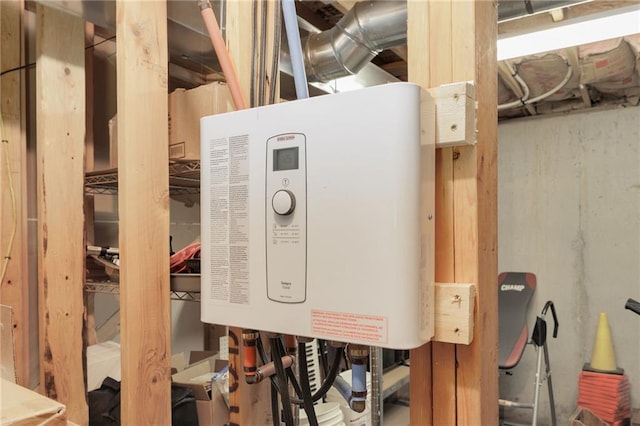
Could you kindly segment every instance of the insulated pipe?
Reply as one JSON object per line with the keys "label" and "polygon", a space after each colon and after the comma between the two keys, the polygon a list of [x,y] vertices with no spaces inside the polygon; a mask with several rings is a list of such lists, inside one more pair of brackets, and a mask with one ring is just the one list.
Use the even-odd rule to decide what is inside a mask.
{"label": "insulated pipe", "polygon": [[[254,376],[253,375],[250,383],[249,381],[249,377],[247,377],[247,382],[251,384],[259,383],[264,379],[272,376],[276,374],[276,367],[273,361],[258,368],[257,369]],[[291,367],[295,362],[295,358],[290,355],[286,355],[280,358],[284,369]]]}
{"label": "insulated pipe", "polygon": [[350,406],[353,410],[359,413],[365,411],[366,407],[367,389],[366,382],[367,358],[369,354],[369,347],[362,345],[349,344],[349,353],[352,363],[352,387]]}
{"label": "insulated pipe", "polygon": [[387,48],[397,46],[406,42],[407,26],[407,6],[405,1],[364,1],[355,4],[340,20],[334,28],[315,34],[310,34],[306,40],[304,56],[305,60],[306,73],[310,81],[329,81],[337,78],[356,73],[369,62],[379,52]]}
{"label": "insulated pipe", "polygon": [[199,0],[198,2],[202,17],[212,42],[216,54],[231,93],[236,110],[247,109],[247,103],[243,96],[239,82],[230,56],[225,43],[219,26],[209,0]]}
{"label": "insulated pipe", "polygon": [[242,340],[244,360],[243,365],[243,369],[246,382],[250,384],[256,383],[256,379],[255,379],[257,368],[256,346],[259,335],[259,331],[248,329],[242,329]]}

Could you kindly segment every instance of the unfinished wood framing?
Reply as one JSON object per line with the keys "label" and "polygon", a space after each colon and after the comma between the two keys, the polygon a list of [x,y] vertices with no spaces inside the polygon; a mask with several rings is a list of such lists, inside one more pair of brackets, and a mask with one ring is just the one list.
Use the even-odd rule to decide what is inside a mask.
{"label": "unfinished wood framing", "polygon": [[[26,70],[17,70],[2,76],[0,89],[1,97],[1,113],[3,121],[0,150],[0,195],[1,199],[0,218],[0,256],[3,276],[0,285],[0,302],[13,308],[13,327],[15,338],[15,358],[18,384],[29,386],[30,375],[29,368],[30,353],[29,346],[29,279],[27,260],[27,236],[26,145],[25,116],[25,90]],[[24,62],[23,1],[2,1],[0,7],[0,69],[4,71],[20,67]]]}
{"label": "unfinished wood framing", "polygon": [[83,337],[84,313],[83,289],[84,277],[84,224],[83,201],[85,117],[84,26],[84,20],[38,4],[36,45],[37,55],[36,77],[37,121],[38,241],[38,268],[40,333],[41,390],[45,395],[66,405],[68,419],[79,424],[88,424],[85,377],[86,361],[86,347]]}
{"label": "unfinished wood framing", "polygon": [[497,26],[495,2],[460,2],[443,0],[435,2],[408,2],[409,79],[427,88],[460,81],[475,81],[477,105],[477,145],[439,149],[436,155],[436,252],[435,279],[440,282],[476,282],[475,326],[472,345],[457,345],[433,342],[411,352],[410,400],[421,402],[411,404],[411,425],[497,424],[497,296],[494,286],[497,274],[496,146],[497,142],[496,83],[497,64],[495,51]]}
{"label": "unfinished wood framing", "polygon": [[[93,57],[94,51],[91,47],[94,43],[94,24],[85,22],[85,68],[86,84],[85,88],[86,106],[86,118],[85,157],[85,171],[89,172],[94,170],[94,136],[93,129],[94,107],[94,93],[93,84],[94,76]],[[93,345],[98,343],[96,326],[95,321],[95,293],[85,292],[86,322],[85,329],[87,345]],[[95,245],[95,208],[94,195],[85,194],[84,199],[85,229],[85,238],[87,245]]]}
{"label": "unfinished wood framing", "polygon": [[121,417],[123,424],[134,425],[148,424],[159,425],[171,423],[170,370],[171,348],[170,296],[169,289],[169,210],[168,165],[168,64],[166,1],[133,1],[121,0],[116,3],[117,25],[117,69],[118,153],[119,185],[118,189],[120,266],[122,393]]}
{"label": "unfinished wood framing", "polygon": [[[270,71],[274,45],[273,41],[274,33],[272,24],[274,20],[275,4],[274,0],[269,0],[265,3],[257,1],[236,1],[226,2],[226,41],[228,50],[237,73],[241,88],[248,105],[258,105],[250,96],[252,81],[256,92],[259,85],[259,75],[252,75],[252,46],[254,35],[252,31],[247,31],[247,19],[253,15],[252,8],[257,7],[259,27],[254,29],[257,35],[263,33],[261,25],[264,10],[261,6],[266,5],[267,23],[264,55],[266,63],[266,73],[265,90],[268,94],[271,83],[279,87],[279,80],[278,75],[272,76]],[[264,381],[258,384],[248,385],[243,376],[243,355],[240,349],[242,334],[241,328],[229,327],[229,353],[230,389],[229,400],[231,425],[249,425],[270,424],[271,414],[269,393],[270,389],[270,381]],[[256,59],[256,64],[262,60],[262,56],[258,55]],[[276,100],[280,98],[276,89]]]}

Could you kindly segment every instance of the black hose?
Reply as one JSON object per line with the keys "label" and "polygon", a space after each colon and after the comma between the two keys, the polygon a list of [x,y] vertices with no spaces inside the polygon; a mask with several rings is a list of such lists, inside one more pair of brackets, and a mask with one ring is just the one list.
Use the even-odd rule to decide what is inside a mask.
{"label": "black hose", "polygon": [[285,355],[280,351],[280,345],[281,343],[279,338],[272,338],[271,341],[272,357],[275,367],[278,380],[278,385],[281,391],[280,393],[285,423],[286,426],[294,426],[294,421],[290,398],[288,390],[288,386],[287,379],[281,357]]}
{"label": "black hose", "polygon": [[[287,375],[292,382],[295,392],[296,390],[297,397],[290,397],[291,403],[298,405],[303,405],[304,401],[302,399],[302,391],[290,368],[287,368],[286,371]],[[269,358],[268,358],[262,342],[259,337],[257,340],[257,347],[259,355],[263,364],[266,364],[270,362]],[[272,385],[272,389],[279,393],[280,391],[277,381],[276,377],[272,376],[269,378]]]}
{"label": "black hose", "polygon": [[313,396],[313,401],[315,402],[323,398],[331,387],[335,379],[339,372],[342,359],[342,348],[335,348],[333,360],[331,367],[327,376],[323,382],[320,388]]}
{"label": "black hose", "polygon": [[639,315],[640,315],[640,302],[637,301],[633,299],[629,298],[625,304],[625,308],[632,311]]}
{"label": "black hose", "polygon": [[318,339],[319,351],[323,377],[326,377],[328,374],[328,369],[329,369],[327,360],[326,347],[326,341],[324,340]]}
{"label": "black hose", "polygon": [[298,344],[300,379],[300,383],[302,390],[302,395],[304,403],[304,409],[307,414],[308,421],[310,426],[318,426],[318,423],[315,412],[310,385],[307,365],[306,346],[304,342],[299,342]]}
{"label": "black hose", "polygon": [[272,385],[271,390],[271,406],[273,422],[273,426],[280,426],[279,404],[278,401],[278,392],[276,387]]}

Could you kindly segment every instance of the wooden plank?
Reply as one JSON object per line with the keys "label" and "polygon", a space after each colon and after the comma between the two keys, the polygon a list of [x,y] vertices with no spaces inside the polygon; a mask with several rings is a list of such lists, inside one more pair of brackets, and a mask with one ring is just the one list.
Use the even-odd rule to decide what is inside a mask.
{"label": "wooden plank", "polygon": [[86,365],[86,347],[83,337],[84,315],[83,287],[84,279],[84,223],[83,204],[85,115],[84,33],[84,23],[81,19],[38,4],[36,8],[37,18],[36,116],[37,120],[38,272],[40,331],[41,390],[45,395],[66,405],[69,420],[79,424],[88,424],[85,377]]}
{"label": "wooden plank", "polygon": [[170,376],[171,338],[169,283],[169,220],[168,159],[168,82],[167,18],[165,1],[139,2],[121,0],[116,2],[118,48],[117,53],[118,166],[119,176],[118,198],[120,225],[119,232],[120,266],[122,379],[121,417],[123,424],[171,424]]}
{"label": "wooden plank", "polygon": [[[427,393],[422,386],[411,387],[411,399],[422,401],[431,396],[432,411],[426,414],[424,409],[411,407],[411,424],[497,424],[497,379],[495,362],[497,345],[497,296],[490,285],[495,280],[496,264],[495,238],[496,200],[495,152],[497,120],[495,82],[496,67],[495,54],[496,11],[494,2],[439,1],[435,2],[408,2],[409,79],[428,88],[458,81],[475,81],[477,99],[479,106],[477,113],[478,145],[438,150],[436,165],[436,280],[443,282],[477,282],[478,299],[473,340],[470,346],[456,346],[434,342],[431,363],[433,389]],[[428,371],[422,351],[413,351],[412,356],[412,369],[417,366],[420,372]]]}
{"label": "wooden plank", "polygon": [[438,148],[465,145],[472,145],[476,143],[475,115],[476,108],[475,93],[475,88],[472,82],[459,82],[433,87],[430,91],[436,102],[436,143]]}
{"label": "wooden plank", "polygon": [[[29,363],[30,356],[29,341],[29,288],[27,254],[28,247],[27,238],[26,142],[25,119],[25,89],[26,73],[22,71],[15,71],[2,76],[0,83],[2,127],[0,154],[0,196],[1,200],[0,215],[0,259],[2,259],[2,276],[0,280],[0,300],[13,308],[13,329],[15,336],[16,366],[18,383],[28,387],[30,378]],[[2,1],[0,5],[0,67],[2,71],[19,67],[24,62],[23,1]]]}
{"label": "wooden plank", "polygon": [[[455,368],[454,345],[434,342],[411,352],[411,369],[410,394],[412,400],[425,401],[425,404],[412,404],[410,414],[411,424],[429,425],[455,424]],[[409,80],[428,88],[452,82],[447,78],[450,74],[451,65],[450,50],[441,41],[451,37],[451,29],[447,26],[439,23],[451,21],[451,8],[449,2],[408,2],[408,49],[409,61],[408,66]],[[452,152],[450,148],[436,150],[435,233],[435,280],[442,282],[453,282],[453,251]],[[437,33],[433,29],[434,25],[439,27]]]}
{"label": "wooden plank", "polygon": [[458,41],[462,46],[471,46],[473,52],[461,47],[456,51],[462,54],[454,74],[455,80],[472,79],[476,82],[476,97],[480,106],[477,112],[478,141],[475,147],[460,147],[460,157],[454,164],[455,282],[476,282],[477,298],[474,337],[471,346],[458,345],[456,349],[459,367],[457,385],[457,419],[459,424],[498,424],[498,408],[495,402],[498,396],[497,354],[498,330],[498,306],[495,285],[497,274],[497,82],[496,44],[497,22],[495,5],[491,2],[456,2],[456,14],[458,26],[456,33],[468,33]]}
{"label": "wooden plank", "polygon": [[[241,329],[236,327],[229,327],[229,347],[230,389],[229,399],[230,409],[230,425],[250,425],[271,424],[271,411],[269,401],[270,384],[267,380],[255,385],[248,385],[243,377],[243,355],[240,349],[241,343]],[[262,11],[262,1],[232,1],[226,3],[226,38],[227,47],[236,70],[245,99],[250,99],[250,91],[252,80],[257,93],[258,91],[259,75],[252,75],[251,68],[252,44],[253,35],[251,31],[247,31],[247,17],[252,17],[252,7],[257,7],[258,19],[259,26],[256,30],[257,35],[261,33]],[[256,68],[263,54],[267,60],[266,65],[267,75],[265,85],[265,93],[269,92],[270,84],[276,84],[276,103],[279,98],[279,78],[270,74],[274,34],[272,25],[276,1],[270,0],[267,3],[267,36],[265,52],[259,52],[256,62]]]}
{"label": "wooden plank", "polygon": [[435,313],[435,330],[434,341],[468,345],[472,342],[474,330],[474,319],[473,315],[475,303],[475,286],[472,284],[448,283],[436,283],[435,288],[435,301],[434,305]]}
{"label": "wooden plank", "polygon": [[[411,366],[410,371],[410,397],[412,401],[420,401],[420,403],[414,403],[410,405],[410,425],[433,425],[432,376],[431,364],[432,360],[432,342],[410,351]],[[408,67],[409,79],[420,84],[425,88],[429,87],[429,59],[430,46],[428,42],[428,34],[425,30],[429,24],[429,11],[427,2],[408,2],[408,55],[410,60]],[[439,217],[437,204],[436,203],[435,226],[436,248],[437,246],[437,229]],[[436,188],[438,184],[436,175]],[[435,267],[437,272],[437,263]]]}
{"label": "wooden plank", "polygon": [[[93,59],[94,49],[90,47],[94,44],[94,24],[87,22],[85,24],[85,69],[86,83],[85,88],[86,110],[85,166],[87,172],[94,170],[94,144],[93,121],[94,116],[93,63]],[[95,319],[95,293],[85,292],[86,320],[85,330],[87,345],[93,345],[98,343]],[[94,224],[95,208],[94,196],[86,194],[84,198],[85,230],[85,239],[87,245],[95,245],[95,222]]]}

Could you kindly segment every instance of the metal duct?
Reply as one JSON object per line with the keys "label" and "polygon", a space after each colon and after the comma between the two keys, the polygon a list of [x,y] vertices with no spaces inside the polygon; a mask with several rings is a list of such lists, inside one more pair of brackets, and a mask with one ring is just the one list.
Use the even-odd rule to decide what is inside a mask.
{"label": "metal duct", "polygon": [[378,52],[388,48],[400,45],[406,42],[407,26],[407,7],[405,1],[367,1],[358,3],[343,16],[334,28],[316,34],[312,34],[307,38],[304,49],[306,71],[309,81],[329,81],[337,78],[356,73],[374,58]]}

